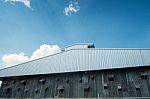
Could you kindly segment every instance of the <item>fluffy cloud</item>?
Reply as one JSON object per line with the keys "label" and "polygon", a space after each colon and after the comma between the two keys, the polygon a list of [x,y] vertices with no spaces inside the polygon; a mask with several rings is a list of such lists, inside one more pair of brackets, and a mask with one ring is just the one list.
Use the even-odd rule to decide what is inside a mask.
{"label": "fluffy cloud", "polygon": [[33,60],[33,59],[37,59],[37,58],[45,56],[54,54],[60,52],[60,50],[59,46],[55,45],[49,46],[51,45],[43,44],[45,45],[41,45],[40,48],[33,52],[33,53],[30,59]]}
{"label": "fluffy cloud", "polygon": [[5,2],[11,2],[18,3],[16,2],[20,3],[23,3],[26,7],[31,8],[30,1],[31,0],[5,0]]}
{"label": "fluffy cloud", "polygon": [[32,60],[46,56],[51,55],[57,53],[61,51],[59,46],[55,45],[50,46],[52,45],[43,44],[45,45],[41,45],[39,49],[36,49],[33,53],[31,57],[27,56],[22,52],[19,54],[7,54],[2,57],[3,66],[4,65],[7,67],[21,63]]}
{"label": "fluffy cloud", "polygon": [[4,55],[2,58],[3,64],[7,66],[13,65],[24,62],[29,61],[29,57],[27,55],[26,57],[24,53],[19,53],[21,54],[14,54]]}
{"label": "fluffy cloud", "polygon": [[65,7],[64,12],[65,15],[68,16],[72,14],[73,13],[75,13],[79,11],[80,10],[80,6],[79,6],[77,1],[71,1],[68,6],[69,7]]}

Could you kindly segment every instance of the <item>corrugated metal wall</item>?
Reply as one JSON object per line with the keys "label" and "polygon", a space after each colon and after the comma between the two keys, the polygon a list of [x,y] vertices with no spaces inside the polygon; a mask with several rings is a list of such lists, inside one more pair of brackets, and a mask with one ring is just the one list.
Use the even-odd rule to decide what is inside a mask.
{"label": "corrugated metal wall", "polygon": [[150,65],[150,60],[149,62],[150,56],[150,49],[100,49],[88,48],[86,49],[73,49],[66,51],[53,55],[43,58],[29,62],[28,62],[14,66],[9,68],[3,69],[0,70],[0,77],[28,75],[45,74],[57,73],[70,72],[78,71],[97,70],[106,69],[119,68],[130,67],[139,66],[143,66]]}

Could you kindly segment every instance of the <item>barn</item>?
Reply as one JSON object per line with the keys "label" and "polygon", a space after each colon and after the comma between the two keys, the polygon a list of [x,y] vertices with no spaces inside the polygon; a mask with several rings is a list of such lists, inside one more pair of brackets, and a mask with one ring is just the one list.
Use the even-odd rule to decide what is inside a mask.
{"label": "barn", "polygon": [[0,89],[0,97],[3,98],[106,98],[129,97],[134,98],[143,97],[150,97],[150,49],[144,48],[95,48],[94,44],[75,44],[62,49],[61,48],[61,52],[31,61],[16,65],[11,67],[5,68],[0,70],[0,79],[2,82]]}

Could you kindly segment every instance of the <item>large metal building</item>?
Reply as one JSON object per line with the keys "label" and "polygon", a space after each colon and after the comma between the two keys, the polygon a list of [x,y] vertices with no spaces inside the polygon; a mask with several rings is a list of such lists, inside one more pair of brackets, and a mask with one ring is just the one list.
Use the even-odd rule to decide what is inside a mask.
{"label": "large metal building", "polygon": [[126,97],[150,97],[150,49],[136,48],[97,48],[92,44],[76,44],[63,49],[60,53],[59,53],[38,59],[20,64],[11,67],[5,68],[0,70],[0,79],[2,83],[0,90],[0,97],[7,98],[93,98]]}

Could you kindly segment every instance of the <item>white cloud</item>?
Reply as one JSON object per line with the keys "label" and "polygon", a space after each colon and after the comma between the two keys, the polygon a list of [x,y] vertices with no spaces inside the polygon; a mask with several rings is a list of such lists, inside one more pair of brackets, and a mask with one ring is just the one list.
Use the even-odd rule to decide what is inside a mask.
{"label": "white cloud", "polygon": [[3,64],[7,66],[13,65],[24,62],[29,61],[29,57],[27,55],[26,57],[24,53],[19,53],[21,54],[14,54],[4,55],[2,58]]}
{"label": "white cloud", "polygon": [[30,0],[5,0],[5,2],[9,2],[14,3],[12,2],[16,3],[19,2],[17,3],[22,3],[27,7],[32,9],[31,5],[30,4]]}
{"label": "white cloud", "polygon": [[41,45],[40,48],[33,52],[33,53],[30,59],[33,60],[33,59],[37,59],[37,58],[45,56],[54,54],[60,52],[60,50],[59,46],[55,45],[50,46],[52,45],[43,44],[45,45]]}
{"label": "white cloud", "polygon": [[60,47],[58,45],[54,45],[50,46],[52,45],[42,44],[44,45],[41,45],[39,49],[37,49],[33,52],[31,57],[27,56],[22,52],[18,54],[7,54],[2,57],[3,66],[4,65],[7,67],[21,63],[32,60],[40,58],[46,56],[51,55],[56,53],[61,52]]}
{"label": "white cloud", "polygon": [[75,13],[79,11],[80,10],[80,6],[79,6],[77,1],[71,1],[68,6],[69,7],[65,7],[64,12],[65,15],[68,16],[72,14],[73,13]]}

